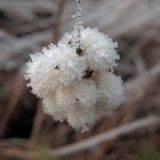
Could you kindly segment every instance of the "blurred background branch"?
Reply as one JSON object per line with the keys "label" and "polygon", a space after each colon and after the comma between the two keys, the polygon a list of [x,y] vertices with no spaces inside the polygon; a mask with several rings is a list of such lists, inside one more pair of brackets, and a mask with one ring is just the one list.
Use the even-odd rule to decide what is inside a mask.
{"label": "blurred background branch", "polygon": [[[62,156],[66,160],[138,160],[148,160],[147,158],[155,160],[159,160],[160,144],[160,127],[159,123],[160,105],[160,0],[92,0],[82,1],[84,25],[94,28],[95,27],[114,38],[114,40],[119,42],[119,53],[121,57],[119,64],[115,72],[123,77],[125,89],[125,100],[121,107],[117,109],[114,113],[104,113],[103,117],[96,124],[90,131],[84,134],[76,132],[65,123],[61,124],[53,121],[51,117],[45,115],[41,109],[41,102],[34,96],[29,91],[25,86],[26,83],[23,78],[24,70],[24,66],[29,54],[34,53],[51,42],[56,42],[64,32],[72,30],[74,23],[70,16],[76,11],[76,2],[72,0],[0,0],[0,138],[0,159],[5,160],[13,160],[15,156],[19,160],[29,158],[28,153],[32,152],[38,155],[38,159],[46,160],[50,160],[49,153],[53,156]],[[97,135],[104,135],[104,139],[98,138]],[[71,155],[65,155],[73,152],[77,152]],[[138,123],[142,120],[145,123]],[[150,118],[153,114],[156,116]],[[79,153],[80,149],[84,151]],[[110,135],[114,132],[114,136]]]}

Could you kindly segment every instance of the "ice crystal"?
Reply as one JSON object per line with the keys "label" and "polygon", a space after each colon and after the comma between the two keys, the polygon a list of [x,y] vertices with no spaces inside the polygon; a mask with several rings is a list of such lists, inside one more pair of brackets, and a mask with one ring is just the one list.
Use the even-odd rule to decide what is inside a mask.
{"label": "ice crystal", "polygon": [[[116,61],[119,60],[119,56],[116,51],[118,46],[116,42],[113,42],[111,38],[95,29],[85,28],[82,26],[81,19],[80,8],[76,14],[76,24],[74,30],[69,33],[65,33],[64,35],[57,45],[50,44],[47,48],[43,48],[42,51],[30,56],[30,60],[27,64],[27,67],[25,77],[29,82],[27,86],[32,88],[33,93],[42,99],[45,112],[53,117],[57,121],[67,121],[69,125],[78,130],[85,131],[94,125],[101,112],[107,111],[114,107],[116,107],[120,105],[123,99],[123,92],[122,81],[120,77],[116,76],[113,72],[117,64]],[[80,7],[80,1],[78,0],[79,4],[78,6]]]}
{"label": "ice crystal", "polygon": [[73,85],[76,81],[80,81],[82,78],[83,74],[86,69],[86,65],[85,58],[83,57],[79,57],[76,53],[76,49],[65,45],[66,44],[60,44],[57,46],[52,45],[54,44],[50,44],[48,48],[43,48],[41,52],[36,53],[35,55],[31,55],[31,60],[27,64],[26,79],[30,79],[30,83],[27,85],[32,88],[32,92],[38,96],[41,97],[50,94],[51,91],[52,93],[56,90],[64,87],[67,86]]}
{"label": "ice crystal", "polygon": [[99,73],[97,76],[97,86],[99,94],[100,101],[99,101],[102,107],[106,110],[109,108],[107,107],[115,107],[119,106],[122,102],[123,98],[123,90],[121,77],[116,76],[112,73],[108,72],[109,73],[105,72],[103,73]]}

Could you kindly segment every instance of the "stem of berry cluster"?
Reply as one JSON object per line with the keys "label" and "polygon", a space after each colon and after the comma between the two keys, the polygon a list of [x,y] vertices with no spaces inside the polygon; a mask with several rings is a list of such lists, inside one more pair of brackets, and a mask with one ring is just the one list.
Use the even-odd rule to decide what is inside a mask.
{"label": "stem of berry cluster", "polygon": [[76,19],[75,26],[77,30],[78,34],[77,33],[78,38],[77,42],[78,46],[78,48],[80,48],[81,34],[81,28],[83,23],[82,20],[82,14],[81,9],[82,11],[81,4],[81,0],[76,0],[78,9],[77,8]]}

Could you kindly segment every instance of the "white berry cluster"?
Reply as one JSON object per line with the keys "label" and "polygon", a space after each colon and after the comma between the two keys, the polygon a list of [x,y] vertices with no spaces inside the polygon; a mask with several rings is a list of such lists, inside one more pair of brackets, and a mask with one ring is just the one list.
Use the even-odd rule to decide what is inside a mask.
{"label": "white berry cluster", "polygon": [[85,28],[83,26],[81,29],[80,41],[77,45],[77,29],[70,33],[66,33],[57,45],[50,44],[47,48],[43,48],[42,51],[30,56],[31,57],[31,61],[27,63],[27,68],[25,77],[29,81],[28,86],[32,88],[32,92],[43,100],[44,111],[50,115],[56,120],[61,122],[66,121],[73,127],[78,130],[85,131],[89,129],[95,122],[98,119],[100,112],[108,111],[111,107],[115,107],[120,105],[122,101],[123,97],[123,92],[122,81],[120,77],[115,76],[113,72],[116,65],[116,60],[119,60],[119,56],[118,56],[116,51],[117,47],[117,43],[114,43],[108,36],[101,33],[96,29]]}

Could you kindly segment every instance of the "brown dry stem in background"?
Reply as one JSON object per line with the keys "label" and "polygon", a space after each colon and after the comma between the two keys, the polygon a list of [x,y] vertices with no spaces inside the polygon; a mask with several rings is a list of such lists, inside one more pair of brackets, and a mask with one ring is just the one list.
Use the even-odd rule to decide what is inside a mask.
{"label": "brown dry stem in background", "polygon": [[151,1],[147,0],[117,0],[113,1],[105,0],[88,0],[83,2],[84,25],[92,27],[96,27],[100,30],[109,35],[119,42],[119,51],[121,58],[116,72],[123,77],[125,89],[125,100],[121,107],[113,113],[105,113],[103,116],[90,131],[84,134],[75,131],[66,124],[55,123],[52,118],[44,114],[41,108],[41,102],[34,96],[29,91],[25,86],[26,83],[23,78],[24,70],[24,64],[28,58],[28,54],[40,50],[40,48],[46,45],[51,41],[56,42],[63,33],[72,30],[74,23],[70,16],[76,11],[76,3],[70,0],[34,0],[30,1],[24,0],[14,0],[14,3],[10,3],[10,0],[1,0],[0,3],[0,138],[0,159],[4,160],[25,159],[36,159],[48,160],[52,157],[62,157],[66,160],[146,160],[160,160],[160,127],[159,123],[160,105],[160,0],[155,0]]}

